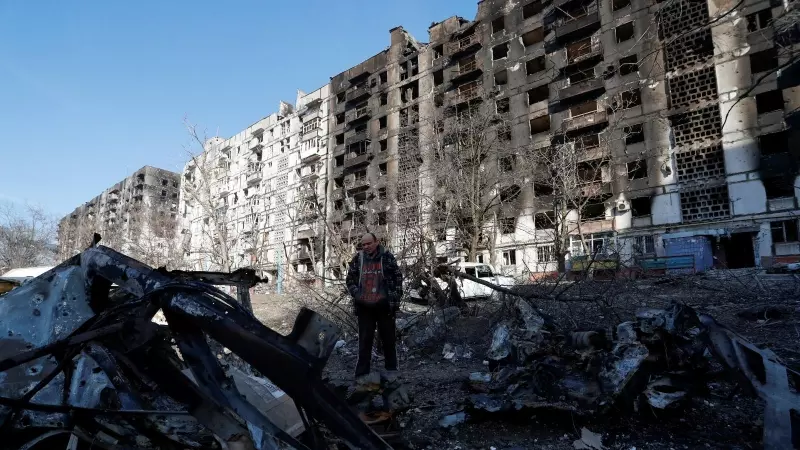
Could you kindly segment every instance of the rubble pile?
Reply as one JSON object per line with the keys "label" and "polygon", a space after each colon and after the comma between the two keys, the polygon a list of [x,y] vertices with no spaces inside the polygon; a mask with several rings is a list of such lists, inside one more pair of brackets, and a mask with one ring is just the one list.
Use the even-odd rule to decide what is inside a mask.
{"label": "rubble pile", "polygon": [[635,313],[635,320],[621,323],[612,329],[586,329],[564,332],[555,329],[524,300],[518,299],[515,318],[498,323],[495,327],[485,363],[490,371],[471,373],[466,385],[469,395],[458,410],[441,418],[440,427],[450,428],[464,422],[487,419],[529,418],[533,415],[544,418],[574,420],[575,416],[594,417],[637,413],[660,417],[679,412],[691,404],[691,398],[707,394],[719,384],[712,382],[721,377],[734,380],[767,402],[764,423],[764,440],[766,448],[790,448],[793,428],[800,433],[795,411],[800,411],[799,374],[785,367],[770,351],[757,348],[707,315],[699,314],[688,306],[675,302],[665,309],[641,309]]}

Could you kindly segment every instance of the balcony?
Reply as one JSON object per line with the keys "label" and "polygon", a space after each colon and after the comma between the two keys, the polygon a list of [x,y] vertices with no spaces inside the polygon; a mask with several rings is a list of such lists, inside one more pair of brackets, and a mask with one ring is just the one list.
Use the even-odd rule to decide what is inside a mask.
{"label": "balcony", "polygon": [[602,90],[604,89],[604,81],[600,78],[592,78],[572,84],[568,84],[557,91],[557,100],[560,101],[592,92]]}
{"label": "balcony", "polygon": [[470,101],[477,99],[481,97],[483,93],[482,87],[478,84],[467,87],[462,85],[461,89],[454,90],[448,93],[448,102],[452,105]]}
{"label": "balcony", "polygon": [[335,200],[339,200],[343,198],[344,198],[344,188],[335,188],[332,192],[332,199]]}
{"label": "balcony", "polygon": [[463,81],[470,78],[474,78],[480,75],[483,70],[483,64],[481,60],[474,59],[459,65],[454,69],[451,82],[456,83]]}
{"label": "balcony", "polygon": [[356,109],[348,111],[346,117],[346,123],[351,124],[359,123],[368,119],[371,117],[371,112],[369,106],[363,106],[363,107]]}
{"label": "balcony", "polygon": [[317,137],[320,135],[320,127],[318,126],[307,131],[303,131],[302,136],[302,140],[304,141],[312,138]]}
{"label": "balcony", "polygon": [[570,18],[557,24],[555,30],[555,36],[558,41],[562,42],[573,39],[592,34],[600,28],[600,21],[599,14],[596,10],[576,18]]}
{"label": "balcony", "polygon": [[606,111],[594,111],[592,112],[569,118],[564,120],[563,125],[566,131],[570,131],[607,122],[608,119]]}
{"label": "balcony", "polygon": [[345,161],[344,168],[349,169],[363,165],[369,164],[372,156],[370,153],[366,153],[352,157],[348,157]]}
{"label": "balcony", "polygon": [[349,146],[352,144],[363,141],[367,140],[368,136],[368,134],[367,130],[363,130],[354,134],[347,138],[346,139],[346,145]]}
{"label": "balcony", "polygon": [[250,151],[259,151],[263,148],[263,144],[258,140],[260,139],[253,139],[249,141],[249,145],[248,146]]}
{"label": "balcony", "polygon": [[358,178],[352,177],[354,178],[349,178],[345,180],[345,187],[349,190],[353,190],[367,186],[369,183],[366,177],[362,177]]}
{"label": "balcony", "polygon": [[261,164],[256,166],[253,166],[248,169],[246,178],[248,185],[251,185],[259,183],[262,180],[263,176],[261,168]]}
{"label": "balcony", "polygon": [[301,175],[301,180],[304,181],[309,181],[315,179],[319,177],[319,173],[315,171],[314,172],[308,171],[310,172],[306,172]]}
{"label": "balcony", "polygon": [[304,163],[312,161],[320,157],[322,153],[321,148],[317,147],[312,147],[308,148],[301,148],[299,155],[302,163]]}
{"label": "balcony", "polygon": [[590,60],[594,58],[603,56],[603,48],[599,39],[593,38],[567,45],[567,64],[570,65]]}
{"label": "balcony", "polygon": [[346,102],[353,102],[361,99],[366,97],[370,95],[370,87],[366,84],[357,87],[351,90],[347,91],[345,96]]}
{"label": "balcony", "polygon": [[477,50],[482,45],[481,36],[476,32],[472,32],[474,33],[461,38],[457,41],[449,42],[446,45],[447,52],[453,60],[468,53],[469,52]]}

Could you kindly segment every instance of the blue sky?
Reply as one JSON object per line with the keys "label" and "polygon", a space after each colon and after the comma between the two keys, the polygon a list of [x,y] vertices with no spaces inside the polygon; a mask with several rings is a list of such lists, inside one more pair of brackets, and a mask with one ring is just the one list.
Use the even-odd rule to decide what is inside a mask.
{"label": "blue sky", "polygon": [[432,23],[453,15],[474,18],[478,0],[312,0],[288,1],[266,0],[150,0],[128,1],[90,0],[0,0],[0,200],[39,204],[55,215],[64,215],[145,164],[178,171],[186,155],[185,146],[190,143],[183,125],[184,117],[206,129],[209,135],[230,136],[275,110],[280,99],[294,102],[297,88],[308,92],[323,85],[334,75],[388,47],[390,28],[401,25],[421,41],[428,41],[427,28]]}

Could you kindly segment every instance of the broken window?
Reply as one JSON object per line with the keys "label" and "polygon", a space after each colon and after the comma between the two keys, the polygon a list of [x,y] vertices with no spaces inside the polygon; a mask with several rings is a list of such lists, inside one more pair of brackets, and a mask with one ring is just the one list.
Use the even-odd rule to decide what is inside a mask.
{"label": "broken window", "polygon": [[526,61],[526,71],[527,75],[532,75],[539,72],[545,70],[545,59],[544,55],[539,57]]}
{"label": "broken window", "polygon": [[589,134],[587,135],[579,136],[574,140],[575,148],[580,149],[590,149],[598,147],[600,143],[599,134]]}
{"label": "broken window", "polygon": [[340,155],[340,156],[335,157],[335,167],[339,167],[343,166],[345,161],[345,157],[344,155]]}
{"label": "broken window", "polygon": [[388,95],[387,93],[383,93],[381,94],[380,95],[380,106],[384,106],[388,104]]}
{"label": "broken window", "polygon": [[433,71],[433,75],[434,85],[437,86],[442,85],[444,82],[444,74],[443,70],[438,70],[434,72]]}
{"label": "broken window", "polygon": [[626,145],[630,145],[642,142],[644,142],[643,128],[643,124],[637,124],[629,126],[623,128],[624,137]]}
{"label": "broken window", "polygon": [[513,249],[502,252],[504,265],[508,266],[509,265],[516,265],[516,250]]}
{"label": "broken window", "polygon": [[762,182],[765,188],[766,198],[769,199],[775,199],[791,197],[795,197],[794,178],[783,176],[772,176],[774,177],[762,178]]}
{"label": "broken window", "polygon": [[387,171],[387,163],[381,163],[378,168],[379,170],[379,175],[381,176],[386,175]]}
{"label": "broken window", "polygon": [[617,11],[618,10],[628,6],[631,4],[631,0],[612,0],[612,7],[613,11]]}
{"label": "broken window", "polygon": [[443,45],[438,45],[433,48],[434,53],[433,58],[435,60],[441,58],[444,54]]}
{"label": "broken window", "polygon": [[386,187],[382,187],[378,189],[378,198],[381,199],[386,199],[387,197],[387,189]]}
{"label": "broken window", "polygon": [[345,138],[344,133],[339,133],[341,134],[336,135],[335,140],[335,144],[338,145],[343,145],[345,141]]}
{"label": "broken window", "polygon": [[528,91],[528,104],[530,105],[539,102],[543,101],[548,100],[549,96],[549,85],[543,85],[536,88],[534,88]]}
{"label": "broken window", "polygon": [[629,180],[642,179],[647,178],[648,174],[646,160],[638,160],[627,163],[627,167],[628,177]]}
{"label": "broken window", "polygon": [[510,109],[510,107],[509,98],[504,98],[496,101],[496,110],[497,114],[501,114],[508,113]]}
{"label": "broken window", "polygon": [[500,172],[506,173],[508,172],[512,172],[514,168],[515,159],[514,155],[503,156],[499,161]]}
{"label": "broken window", "polygon": [[765,9],[749,15],[747,17],[747,24],[748,32],[753,32],[767,27],[769,23],[772,19],[772,11],[769,7]]}
{"label": "broken window", "polygon": [[784,101],[781,89],[775,90],[755,95],[756,99],[757,113],[762,114],[778,110],[782,110],[784,107]]}
{"label": "broken window", "polygon": [[537,0],[527,4],[523,6],[522,11],[523,15],[523,19],[527,19],[535,15],[540,13],[544,8],[544,4],[541,0]]}
{"label": "broken window", "polygon": [[497,60],[505,58],[508,56],[509,48],[509,43],[504,43],[496,46],[492,48],[492,56],[493,60]]}
{"label": "broken window", "polygon": [[636,54],[634,54],[623,58],[619,60],[620,65],[619,70],[620,75],[624,76],[638,72],[638,59]]}
{"label": "broken window", "polygon": [[387,139],[384,139],[379,141],[379,151],[386,151],[388,147],[388,143]]}
{"label": "broken window", "polygon": [[534,224],[536,229],[555,229],[556,218],[555,214],[552,210],[548,212],[534,214]]}
{"label": "broken window", "polygon": [[797,220],[784,220],[786,221],[771,222],[770,225],[773,244],[777,243],[798,242],[798,224]]}
{"label": "broken window", "polygon": [[501,32],[505,29],[505,17],[503,16],[492,21],[491,26],[492,24],[492,33],[495,34]]}
{"label": "broken window", "polygon": [[378,119],[379,125],[379,129],[385,129],[387,126],[387,116],[385,116]]}
{"label": "broken window", "polygon": [[531,136],[539,133],[548,132],[550,129],[550,119],[549,115],[546,115],[529,120]]}
{"label": "broken window", "polygon": [[758,138],[758,142],[761,153],[761,155],[769,155],[789,152],[788,139],[788,131],[782,131],[780,132],[760,135]]}
{"label": "broken window", "polygon": [[604,203],[596,199],[593,199],[584,204],[581,210],[581,220],[592,220],[605,219],[606,209]]}
{"label": "broken window", "polygon": [[616,38],[616,42],[619,43],[632,39],[634,36],[634,23],[635,22],[631,21],[616,27],[615,32]]}
{"label": "broken window", "polygon": [[442,93],[438,93],[434,95],[434,103],[436,107],[440,107],[444,105],[444,96]]}
{"label": "broken window", "polygon": [[522,35],[522,42],[525,47],[528,47],[535,44],[544,41],[544,30],[543,26],[538,28],[534,29],[527,32]]}
{"label": "broken window", "polygon": [[516,218],[500,218],[500,228],[501,234],[512,234],[515,232]]}
{"label": "broken window", "polygon": [[388,79],[388,75],[386,71],[382,72],[379,75],[380,84],[384,84],[387,83]]}
{"label": "broken window", "polygon": [[[340,92],[342,93],[337,94],[337,103],[340,104],[344,103],[346,97],[345,92]],[[269,130],[272,132],[275,130]]]}
{"label": "broken window", "polygon": [[380,212],[378,215],[378,225],[386,225],[387,223],[387,213],[385,212]]}
{"label": "broken window", "polygon": [[584,103],[571,107],[570,110],[571,117],[577,117],[586,114],[593,113],[597,111],[597,103],[595,100],[591,100]]}
{"label": "broken window", "polygon": [[579,163],[576,166],[577,177],[580,182],[587,183],[597,182],[602,181],[602,169],[603,165],[600,160],[596,160],[592,161],[588,161]]}
{"label": "broken window", "polygon": [[632,217],[642,217],[651,215],[651,211],[652,199],[649,195],[645,197],[640,197],[631,199],[631,209]]}
{"label": "broken window", "polygon": [[754,53],[750,55],[751,73],[755,74],[776,69],[778,66],[777,52],[775,48],[771,48],[766,50]]}
{"label": "broken window", "polygon": [[641,104],[641,100],[640,89],[637,88],[620,93],[618,103],[615,99],[613,106],[612,104],[612,109],[626,109],[642,105]]}
{"label": "broken window", "polygon": [[345,121],[345,113],[340,113],[335,116],[336,124],[336,125],[340,125],[344,123]]}
{"label": "broken window", "polygon": [[411,76],[415,76],[419,74],[419,69],[418,58],[416,57],[412,57],[409,61]]}
{"label": "broken window", "polygon": [[500,71],[495,73],[494,76],[495,81],[495,85],[498,86],[506,85],[508,82],[508,75],[507,70],[502,70]]}

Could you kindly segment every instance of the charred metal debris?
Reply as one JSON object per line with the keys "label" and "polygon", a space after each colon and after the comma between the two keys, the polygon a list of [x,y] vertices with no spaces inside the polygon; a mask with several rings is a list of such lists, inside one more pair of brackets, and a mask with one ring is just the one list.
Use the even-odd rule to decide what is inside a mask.
{"label": "charred metal debris", "polygon": [[765,449],[800,448],[800,374],[786,367],[772,351],[759,348],[712,318],[680,303],[673,303],[666,309],[644,309],[637,311],[636,320],[618,324],[615,329],[582,330],[564,333],[554,327],[525,300],[516,298],[516,317],[495,326],[487,358],[490,371],[472,373],[467,384],[470,394],[461,409],[442,418],[440,426],[448,428],[469,420],[537,414],[552,418],[561,415],[567,420],[576,417],[640,412],[663,417],[686,407],[691,396],[708,394],[715,380],[732,379],[745,392],[759,397],[765,402],[763,440]]}
{"label": "charred metal debris", "polygon": [[[163,448],[228,448],[232,449],[323,448],[323,434],[353,448],[372,449],[391,448],[321,380],[321,372],[341,333],[337,327],[308,308],[301,311],[290,334],[284,336],[263,325],[248,311],[247,287],[254,282],[254,273],[221,274],[156,270],[122,254],[97,244],[30,282],[0,297],[0,434],[3,438],[0,448],[49,448],[75,441],[97,448]],[[239,287],[239,302],[211,285],[224,284]],[[229,364],[214,351],[215,345],[235,355],[243,364]],[[163,312],[166,326],[152,321],[156,312]]]}

